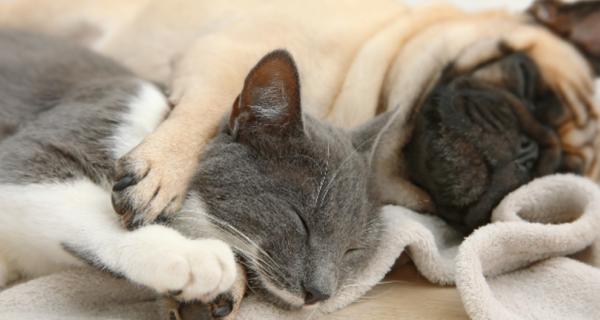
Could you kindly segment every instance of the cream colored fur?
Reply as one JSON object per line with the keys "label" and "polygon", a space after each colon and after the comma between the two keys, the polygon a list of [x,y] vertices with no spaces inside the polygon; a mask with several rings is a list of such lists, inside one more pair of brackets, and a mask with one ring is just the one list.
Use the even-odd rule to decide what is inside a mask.
{"label": "cream colored fur", "polygon": [[[223,2],[187,0],[162,1],[158,0],[115,1],[21,0],[0,4],[0,24],[47,31],[80,39],[89,46],[120,61],[144,76],[167,83],[171,89],[170,99],[176,106],[171,116],[163,124],[126,158],[140,173],[152,167],[149,175],[128,192],[142,204],[160,184],[163,191],[147,212],[147,219],[151,221],[172,198],[183,193],[197,158],[222,117],[230,108],[249,69],[267,52],[277,48],[287,48],[296,59],[301,73],[303,107],[306,111],[339,126],[352,127],[372,117],[377,113],[397,107],[401,109],[395,125],[406,126],[405,118],[435,81],[440,70],[453,60],[465,70],[498,55],[498,44],[502,42],[515,50],[527,52],[541,68],[545,81],[553,87],[573,111],[573,120],[561,129],[564,142],[572,152],[587,161],[587,174],[595,176],[598,170],[592,148],[595,142],[596,124],[589,115],[596,114],[596,107],[591,100],[592,77],[589,67],[573,47],[542,28],[528,24],[518,15],[497,11],[472,14],[444,5],[413,9],[393,0],[359,1],[338,1],[296,0],[281,2],[246,0]],[[387,177],[385,194],[389,201],[406,205],[415,209],[426,209],[431,204],[422,192],[401,178],[403,172],[384,170],[382,176]],[[404,141],[395,137],[393,147]]]}
{"label": "cream colored fur", "polygon": [[[598,319],[600,315],[600,269],[585,264],[567,256],[586,249],[592,249],[599,244],[597,231],[600,226],[600,188],[590,180],[570,175],[557,175],[542,178],[522,187],[506,197],[494,212],[494,223],[481,228],[461,242],[461,238],[437,217],[419,214],[402,207],[388,206],[381,211],[386,227],[377,256],[353,285],[344,287],[342,291],[318,309],[291,312],[278,309],[252,296],[245,298],[237,320],[303,320],[308,319],[331,320],[459,319],[491,320],[552,319]],[[61,320],[66,318],[89,320],[126,319],[167,320],[159,317],[158,307],[152,300],[153,294],[92,269],[85,269],[56,274],[31,281],[0,292],[0,319],[30,319]],[[381,284],[363,296],[374,285],[382,279],[402,252],[409,254],[420,272],[432,282],[440,284],[456,284],[457,289],[427,286],[406,268],[391,277],[392,283]],[[336,310],[352,302],[356,302],[344,309],[328,314],[322,312]],[[589,261],[598,268],[600,261],[597,257]]]}
{"label": "cream colored fur", "polygon": [[[592,152],[596,133],[596,107],[590,98],[593,90],[591,72],[574,48],[541,28],[525,23],[519,15],[496,12],[472,14],[444,5],[411,9],[394,0],[352,1],[347,2],[308,0],[304,1],[270,2],[255,0],[238,1],[232,4],[223,1],[169,0],[100,1],[86,0],[21,0],[0,2],[0,24],[44,31],[76,39],[100,52],[109,55],[145,76],[169,84],[171,91],[170,99],[176,106],[172,116],[140,146],[129,155],[140,163],[140,170],[151,164],[155,171],[136,187],[136,194],[142,198],[160,181],[168,192],[163,199],[181,193],[203,146],[213,133],[218,121],[229,109],[249,68],[265,53],[275,48],[286,47],[294,55],[300,69],[305,111],[337,125],[351,127],[364,121],[381,111],[398,108],[395,120],[388,129],[403,128],[403,135],[383,135],[378,138],[386,147],[379,163],[384,180],[383,189],[389,201],[417,209],[428,208],[428,198],[402,178],[403,172],[389,165],[397,146],[404,144],[411,127],[406,121],[415,106],[435,81],[440,70],[451,60],[466,69],[497,55],[497,44],[502,41],[514,49],[527,52],[540,66],[545,80],[557,91],[572,112],[572,117],[561,131],[563,142],[588,162],[588,174],[595,175],[598,170],[594,165],[596,154]],[[417,302],[431,298],[434,302],[439,289],[430,288],[405,304],[396,301],[390,308],[390,320],[398,313],[397,308],[417,312],[425,306]],[[340,313],[347,320],[353,315],[367,314],[382,304],[363,302]],[[449,307],[457,318],[464,316],[455,291],[443,296],[453,304]],[[397,286],[389,294],[404,298],[410,294],[405,287]],[[10,295],[2,306],[23,311],[10,303]],[[427,233],[417,233],[414,239],[417,244]],[[149,218],[159,210],[160,202],[151,212]],[[470,315],[477,311],[470,301]],[[449,271],[439,274],[449,279]]]}
{"label": "cream colored fur", "polygon": [[[0,184],[0,288],[19,278],[28,279],[58,272],[70,267],[85,265],[84,261],[106,268],[136,283],[153,289],[157,292],[165,294],[171,291],[181,291],[180,299],[209,301],[219,294],[230,290],[237,276],[236,264],[232,249],[222,241],[211,239],[188,239],[173,229],[158,225],[145,226],[131,232],[123,229],[110,203],[110,189],[83,177],[75,180],[59,183],[51,182],[36,184]],[[131,96],[122,120],[110,139],[113,143],[112,153],[120,156],[135,146],[157,127],[169,110],[165,96],[154,85],[140,80],[136,94]],[[81,259],[69,253],[69,250],[76,251]]]}
{"label": "cream colored fur", "polygon": [[[88,0],[21,0],[0,3],[0,24],[44,31],[77,39],[89,46],[120,61],[144,76],[170,84],[170,99],[176,106],[171,116],[137,148],[127,156],[140,172],[152,167],[150,174],[130,191],[131,197],[146,200],[161,183],[161,193],[146,212],[148,220],[152,220],[173,196],[182,195],[198,157],[207,141],[212,136],[220,118],[229,110],[250,67],[267,52],[277,48],[287,48],[296,59],[301,73],[303,106],[307,112],[340,126],[351,127],[363,122],[379,112],[394,108],[411,109],[434,82],[439,71],[449,62],[457,60],[460,67],[468,68],[497,55],[497,44],[501,42],[516,50],[527,52],[541,68],[544,78],[572,109],[573,117],[560,131],[569,151],[585,159],[588,175],[595,175],[598,170],[592,149],[597,130],[595,122],[596,107],[590,100],[592,84],[591,70],[573,47],[542,28],[526,23],[521,16],[503,12],[467,13],[447,5],[409,8],[394,0],[361,1],[299,0],[266,2],[257,0],[219,1],[173,0],[98,1]],[[428,208],[428,199],[417,189],[397,176],[403,172],[384,172],[393,178],[388,181],[388,200],[417,209]],[[402,111],[395,124],[405,126],[403,117],[409,113]],[[404,140],[394,137],[396,144]]]}

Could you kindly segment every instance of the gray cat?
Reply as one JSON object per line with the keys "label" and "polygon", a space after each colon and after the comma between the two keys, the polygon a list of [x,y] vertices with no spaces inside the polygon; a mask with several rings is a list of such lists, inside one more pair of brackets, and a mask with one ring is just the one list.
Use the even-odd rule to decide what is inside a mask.
{"label": "gray cat", "polygon": [[0,287],[20,276],[37,276],[75,265],[91,264],[163,293],[175,294],[179,299],[208,301],[231,287],[236,277],[234,251],[249,274],[248,284],[252,291],[281,308],[296,309],[325,301],[344,285],[349,285],[370,259],[378,242],[380,227],[378,198],[374,191],[369,156],[374,135],[387,119],[385,114],[353,132],[331,127],[301,112],[299,77],[293,60],[286,51],[274,51],[263,58],[249,74],[228,118],[199,161],[199,167],[182,210],[172,220],[128,231],[122,228],[110,204],[113,162],[134,147],[167,116],[170,107],[159,89],[109,60],[59,40],[15,31],[0,31],[0,231]]}

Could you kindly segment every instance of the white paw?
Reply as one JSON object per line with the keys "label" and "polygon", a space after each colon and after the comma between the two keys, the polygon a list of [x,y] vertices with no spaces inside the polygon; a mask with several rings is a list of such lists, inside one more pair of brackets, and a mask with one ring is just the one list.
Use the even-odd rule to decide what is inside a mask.
{"label": "white paw", "polygon": [[128,279],[147,286],[161,293],[176,293],[178,299],[187,300],[200,300],[204,302],[210,301],[219,294],[228,291],[234,283],[237,273],[234,255],[230,247],[220,240],[205,239],[193,240],[187,239],[174,230],[161,226],[154,225],[145,227],[131,233],[129,238],[126,242],[126,252],[122,252],[121,261],[123,272]]}

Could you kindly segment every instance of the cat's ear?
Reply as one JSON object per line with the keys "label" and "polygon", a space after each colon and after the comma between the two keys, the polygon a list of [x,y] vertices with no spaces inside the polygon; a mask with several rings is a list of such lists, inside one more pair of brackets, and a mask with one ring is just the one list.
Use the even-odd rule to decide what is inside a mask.
{"label": "cat's ear", "polygon": [[582,51],[594,66],[597,73],[600,71],[600,1],[594,1],[563,2],[559,0],[536,0],[528,11],[537,21],[572,43]]}
{"label": "cat's ear", "polygon": [[259,140],[263,137],[290,137],[297,136],[303,133],[302,113],[301,107],[299,75],[294,60],[286,50],[276,50],[263,57],[251,71],[246,78],[242,92],[234,103],[229,121],[229,128],[231,133],[238,141],[250,143]]}

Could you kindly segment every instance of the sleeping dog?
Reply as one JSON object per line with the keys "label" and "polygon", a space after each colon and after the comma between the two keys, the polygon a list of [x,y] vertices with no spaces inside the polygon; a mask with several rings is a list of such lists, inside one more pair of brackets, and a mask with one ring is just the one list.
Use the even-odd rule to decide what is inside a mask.
{"label": "sleeping dog", "polygon": [[600,5],[594,2],[570,5],[548,0],[537,1],[525,14],[511,14],[499,11],[470,14],[445,5],[411,9],[391,0],[366,1],[297,1],[266,3],[260,1],[220,2],[183,0],[166,2],[157,0],[135,1],[22,1],[0,4],[0,24],[47,31],[74,38],[122,62],[143,75],[164,82],[171,88],[170,99],[175,108],[171,116],[145,141],[119,161],[112,203],[127,227],[140,226],[177,211],[198,158],[209,138],[214,134],[219,120],[235,99],[244,76],[257,58],[276,47],[284,47],[294,53],[306,83],[316,84],[305,88],[302,98],[311,114],[349,128],[387,110],[398,109],[395,124],[407,127],[404,135],[388,137],[389,156],[381,159],[380,179],[387,201],[423,211],[434,211],[456,226],[468,231],[488,221],[491,210],[506,193],[537,176],[559,171],[577,172],[592,176],[597,175],[595,144],[597,111],[593,101],[593,66],[600,54]]}
{"label": "sleeping dog", "polygon": [[[435,205],[435,212],[458,229],[468,232],[488,222],[493,208],[511,191],[537,177],[558,172],[571,172],[597,178],[596,143],[597,114],[593,101],[584,99],[584,105],[574,104],[575,109],[569,108],[569,94],[587,95],[583,92],[571,93],[554,89],[544,74],[546,70],[525,52],[515,52],[503,42],[496,47],[492,58],[469,70],[459,72],[450,64],[419,106],[413,122],[414,128],[410,141],[403,150],[410,179],[429,193]],[[569,38],[590,60],[590,67],[598,71],[599,43],[600,19],[599,4],[586,2],[571,6],[561,6],[551,1],[540,1],[530,9],[530,13],[541,23],[545,22],[557,33]],[[578,116],[578,108],[588,110],[590,114]],[[556,64],[564,63],[557,54]],[[574,133],[572,128],[580,128],[580,132]],[[579,88],[584,92],[591,88]]]}
{"label": "sleeping dog", "polygon": [[486,222],[493,207],[507,193],[536,176],[559,171],[577,172],[594,177],[598,171],[595,149],[597,110],[593,100],[593,66],[600,54],[600,5],[596,3],[564,4],[549,0],[538,0],[528,12],[516,14],[494,11],[471,14],[446,5],[410,8],[392,0],[305,1],[265,2],[256,0],[225,2],[186,0],[170,1],[150,0],[126,1],[24,0],[0,4],[0,24],[35,29],[74,38],[114,58],[143,75],[167,84],[174,109],[170,117],[140,145],[118,161],[112,203],[126,226],[133,228],[177,212],[204,146],[214,133],[221,117],[229,109],[248,70],[261,55],[277,47],[285,47],[296,57],[304,83],[311,83],[301,94],[309,113],[337,125],[352,127],[384,111],[396,110],[397,116],[389,125],[405,127],[403,135],[380,135],[388,149],[379,160],[379,179],[386,201],[422,211],[433,211],[467,232]]}
{"label": "sleeping dog", "polygon": [[[444,75],[425,100],[415,116],[413,136],[403,150],[410,179],[429,193],[435,205],[435,212],[456,228],[466,233],[488,222],[492,210],[508,193],[536,177],[561,172],[585,173],[584,165],[580,158],[562,149],[559,135],[561,108],[559,99],[552,91],[545,88],[535,64],[525,55],[518,53],[504,57],[469,74],[452,77]],[[484,75],[491,72],[500,74],[499,84],[490,81]]]}

